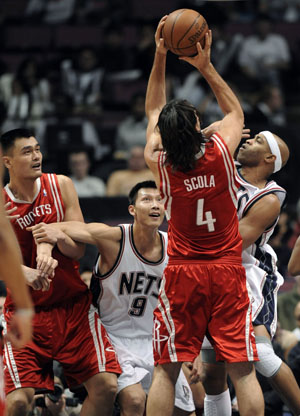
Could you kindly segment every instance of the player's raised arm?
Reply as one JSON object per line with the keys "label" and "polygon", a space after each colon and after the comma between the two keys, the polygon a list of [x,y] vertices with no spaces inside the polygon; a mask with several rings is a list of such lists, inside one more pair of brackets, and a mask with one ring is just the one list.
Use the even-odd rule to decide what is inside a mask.
{"label": "player's raised arm", "polygon": [[146,162],[155,175],[157,159],[157,154],[162,148],[160,135],[156,128],[160,112],[166,103],[165,78],[166,61],[167,49],[165,48],[161,33],[165,21],[168,16],[164,16],[159,23],[155,34],[156,50],[152,69],[150,75],[147,87],[145,106],[146,115],[148,119],[147,134],[147,141],[145,151],[145,158]]}
{"label": "player's raised arm", "polygon": [[205,34],[205,45],[203,49],[198,41],[197,46],[198,54],[193,57],[180,57],[180,59],[189,63],[198,70],[209,84],[213,92],[224,115],[219,128],[219,133],[225,141],[232,155],[239,144],[244,123],[244,116],[242,108],[237,97],[229,86],[217,72],[210,60],[210,53],[212,38],[212,34],[210,30]]}

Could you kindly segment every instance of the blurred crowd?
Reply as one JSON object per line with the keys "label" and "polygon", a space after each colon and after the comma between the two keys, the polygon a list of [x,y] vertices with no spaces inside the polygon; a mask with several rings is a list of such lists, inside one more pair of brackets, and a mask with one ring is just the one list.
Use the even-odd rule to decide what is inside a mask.
{"label": "blurred crowd", "polygon": [[[71,175],[80,198],[126,195],[133,183],[152,177],[143,160],[143,149],[145,142],[146,121],[144,109],[146,83],[152,64],[154,49],[154,31],[159,17],[179,8],[194,8],[205,16],[213,33],[212,60],[220,73],[230,84],[239,97],[245,113],[246,127],[250,127],[252,135],[267,128],[282,137],[290,147],[291,157],[287,167],[276,176],[276,181],[288,190],[288,199],[272,241],[279,257],[279,268],[289,283],[285,267],[300,227],[300,192],[294,184],[300,158],[298,131],[300,112],[300,0],[282,0],[229,1],[181,0],[151,1],[129,0],[125,2],[118,0],[2,0],[0,8],[0,44],[3,52],[0,59],[0,132],[21,126],[32,127],[41,146],[44,157],[44,170]],[[178,57],[170,54],[167,70],[167,82],[168,98],[187,98],[200,109],[204,126],[221,117],[219,108],[198,71],[194,71],[184,61],[179,65],[171,65]]]}
{"label": "blurred crowd", "polygon": [[[147,122],[144,109],[146,86],[154,55],[154,32],[160,16],[179,8],[192,8],[204,15],[213,33],[212,60],[218,71],[230,84],[240,99],[245,115],[246,126],[254,134],[262,130],[271,130],[286,141],[291,151],[290,162],[274,179],[288,191],[288,199],[270,242],[278,256],[278,268],[286,280],[278,300],[279,327],[274,343],[284,360],[288,362],[300,384],[300,276],[293,278],[287,274],[287,265],[293,248],[300,231],[300,189],[294,185],[300,160],[300,144],[298,136],[300,112],[300,0],[207,1],[203,0],[92,0],[0,0],[0,44],[2,52],[0,59],[0,133],[19,127],[32,128],[44,154],[44,172],[53,171],[71,176],[80,199],[86,198],[126,196],[135,183],[154,178],[145,163],[143,155]],[[223,116],[200,73],[184,63],[171,65],[177,57],[171,54],[167,69],[167,84],[168,98],[187,98],[200,109],[203,127]],[[79,415],[80,404],[66,391],[64,381],[58,378],[56,395],[53,402],[68,414]],[[275,415],[282,403],[266,383],[264,391],[267,414]],[[93,249],[81,262],[82,277],[89,279],[96,254]],[[45,415],[43,407],[37,406],[32,414]],[[0,292],[0,298],[5,299],[5,293]]]}

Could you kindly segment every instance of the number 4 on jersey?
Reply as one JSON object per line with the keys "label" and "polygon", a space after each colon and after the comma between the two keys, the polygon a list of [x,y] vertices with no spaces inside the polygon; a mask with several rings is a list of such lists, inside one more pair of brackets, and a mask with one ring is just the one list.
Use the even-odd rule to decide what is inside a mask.
{"label": "number 4 on jersey", "polygon": [[[197,210],[196,225],[199,226],[203,225],[207,225],[208,229],[208,232],[212,232],[215,231],[214,221],[216,223],[216,219],[212,217],[212,212],[210,211],[203,212],[204,204],[204,199],[199,199],[197,202]],[[203,215],[203,214],[205,214],[205,220]]]}

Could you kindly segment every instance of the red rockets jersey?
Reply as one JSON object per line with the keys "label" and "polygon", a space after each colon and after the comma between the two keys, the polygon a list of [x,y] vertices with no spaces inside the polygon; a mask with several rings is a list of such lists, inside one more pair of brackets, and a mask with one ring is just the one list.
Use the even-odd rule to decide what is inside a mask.
{"label": "red rockets jersey", "polygon": [[165,163],[166,154],[161,151],[158,163],[161,183],[160,190],[164,201],[168,223],[168,253],[170,260],[188,260],[192,259],[203,261],[241,262],[242,241],[239,234],[237,213],[236,209],[238,185],[235,178],[235,166],[227,146],[219,135],[214,134],[202,147],[197,156],[197,163],[195,168],[188,172],[173,171],[171,167]]}
{"label": "red rockets jersey", "polygon": [[[18,207],[14,214],[20,214],[19,218],[11,220],[21,248],[24,264],[29,267],[36,268],[36,248],[31,231],[26,231],[26,227],[32,226],[41,222],[48,223],[59,222],[63,221],[65,210],[56,174],[44,174],[37,179],[38,191],[32,202],[29,202],[16,199],[7,184],[3,191],[5,203],[11,202],[10,208]],[[81,280],[78,269],[78,262],[72,260],[61,254],[55,246],[52,256],[58,260],[58,265],[55,271],[55,275],[50,285],[50,289],[44,292],[34,290],[30,288],[32,298],[35,305],[48,306],[58,303],[60,303],[77,296],[87,290],[86,285]],[[5,302],[7,307],[11,306],[12,302],[10,294]]]}

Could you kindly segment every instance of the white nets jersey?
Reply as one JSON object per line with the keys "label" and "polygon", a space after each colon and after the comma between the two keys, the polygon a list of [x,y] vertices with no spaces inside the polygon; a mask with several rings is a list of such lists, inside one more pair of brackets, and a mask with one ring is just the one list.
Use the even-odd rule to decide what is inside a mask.
{"label": "white nets jersey", "polygon": [[[243,251],[242,256],[242,261],[246,271],[247,281],[250,286],[253,299],[252,308],[252,320],[257,325],[265,325],[272,337],[276,329],[277,319],[276,306],[277,308],[277,293],[279,288],[283,283],[283,278],[279,272],[276,265],[277,261],[277,256],[273,249],[267,242],[271,236],[278,221],[278,217],[263,233],[256,242]],[[237,194],[238,198],[238,217],[240,221],[247,213],[252,206],[264,196],[270,194],[275,194],[278,198],[282,207],[287,192],[273,181],[269,181],[263,189],[256,187],[245,180],[242,176],[239,170],[237,170],[237,180],[241,184]]]}
{"label": "white nets jersey", "polygon": [[164,269],[168,260],[166,251],[167,243],[167,234],[164,232],[159,232],[162,244],[162,251],[160,260],[156,262],[152,262],[147,260],[140,255],[135,246],[133,238],[133,226],[130,224],[124,224],[120,226],[122,231],[122,235],[119,254],[114,266],[109,272],[103,275],[99,271],[99,257],[97,259],[91,283],[91,288],[93,295],[93,302],[98,304],[101,319],[108,333],[120,337],[133,338],[152,335],[153,319],[153,311],[157,303],[159,288]]}

